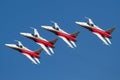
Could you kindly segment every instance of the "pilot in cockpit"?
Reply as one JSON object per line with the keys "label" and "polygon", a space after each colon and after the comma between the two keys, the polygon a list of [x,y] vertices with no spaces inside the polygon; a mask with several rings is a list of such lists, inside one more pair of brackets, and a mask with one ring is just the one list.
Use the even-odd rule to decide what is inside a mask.
{"label": "pilot in cockpit", "polygon": [[23,48],[23,46],[21,45],[16,45],[20,48]]}
{"label": "pilot in cockpit", "polygon": [[39,35],[33,34],[32,35],[37,38],[38,36]]}
{"label": "pilot in cockpit", "polygon": [[54,29],[59,30],[59,28],[55,27],[53,27]]}
{"label": "pilot in cockpit", "polygon": [[88,23],[87,23],[89,26],[94,27],[94,24]]}

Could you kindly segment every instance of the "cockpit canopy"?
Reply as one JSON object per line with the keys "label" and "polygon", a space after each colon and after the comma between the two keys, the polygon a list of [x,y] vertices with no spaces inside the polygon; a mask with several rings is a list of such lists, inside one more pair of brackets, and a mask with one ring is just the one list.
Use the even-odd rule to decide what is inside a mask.
{"label": "cockpit canopy", "polygon": [[34,37],[38,38],[38,35],[34,34],[32,34]]}
{"label": "cockpit canopy", "polygon": [[53,28],[57,30],[58,30],[60,29],[54,26]]}
{"label": "cockpit canopy", "polygon": [[88,23],[87,23],[89,26],[94,27],[94,24]]}
{"label": "cockpit canopy", "polygon": [[23,48],[23,46],[21,45],[16,45],[20,48]]}

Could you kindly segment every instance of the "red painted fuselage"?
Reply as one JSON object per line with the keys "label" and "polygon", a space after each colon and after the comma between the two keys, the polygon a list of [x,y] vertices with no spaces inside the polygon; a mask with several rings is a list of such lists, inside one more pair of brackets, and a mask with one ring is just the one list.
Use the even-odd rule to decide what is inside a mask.
{"label": "red painted fuselage", "polygon": [[94,28],[91,28],[91,31],[99,34],[104,37],[110,38],[111,36],[109,33],[103,30],[98,29]]}
{"label": "red painted fuselage", "polygon": [[69,40],[74,41],[76,41],[76,38],[73,36],[72,35],[61,32],[56,32],[56,35],[64,37]]}
{"label": "red painted fuselage", "polygon": [[33,40],[38,43],[44,44],[46,47],[50,47],[53,48],[54,46],[51,42],[43,40],[38,38],[34,38]]}
{"label": "red painted fuselage", "polygon": [[24,54],[27,54],[31,56],[32,57],[34,57],[39,58],[39,54],[35,52],[23,49],[15,49],[18,51]]}

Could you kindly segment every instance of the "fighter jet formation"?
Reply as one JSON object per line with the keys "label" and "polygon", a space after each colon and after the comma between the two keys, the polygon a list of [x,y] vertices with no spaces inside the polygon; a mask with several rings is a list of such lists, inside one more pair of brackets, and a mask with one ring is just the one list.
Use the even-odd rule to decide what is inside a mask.
{"label": "fighter jet formation", "polygon": [[[56,38],[52,40],[49,41],[41,36],[36,28],[32,28],[34,32],[35,33],[20,32],[21,35],[25,37],[30,39],[36,43],[41,46],[41,48],[35,51],[33,51],[25,47],[21,42],[22,41],[14,40],[18,42],[17,46],[16,44],[4,44],[8,47],[11,48],[20,52],[33,62],[35,64],[40,64],[39,58],[40,60],[40,54],[43,49],[45,51],[47,55],[52,56],[50,55],[54,54],[53,48],[55,48],[55,44],[58,40],[58,38]],[[111,38],[111,33],[114,31],[115,27],[113,27],[107,30],[104,30],[99,27],[95,24],[93,23],[95,22],[91,21],[93,20],[87,17],[84,18],[88,19],[88,22],[84,22],[76,21],[75,23],[80,26],[85,28],[92,32],[93,34],[97,35],[100,40],[106,45],[108,45],[112,44],[110,40],[112,37]],[[78,35],[80,32],[81,31],[77,31],[71,34],[65,31],[59,27],[58,23],[52,21],[50,22],[54,24],[51,26],[47,26],[43,25],[40,27],[48,31],[49,31],[54,34],[58,36],[60,38],[71,48],[76,48],[77,46],[75,42],[78,40],[76,39]]]}

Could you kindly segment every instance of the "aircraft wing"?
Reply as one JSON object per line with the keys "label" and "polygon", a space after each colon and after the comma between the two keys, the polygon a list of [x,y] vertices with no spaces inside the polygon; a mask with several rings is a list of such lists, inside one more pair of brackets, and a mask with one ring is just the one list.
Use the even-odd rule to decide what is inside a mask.
{"label": "aircraft wing", "polygon": [[68,41],[65,37],[62,36],[58,36],[65,41],[69,46],[69,47],[74,48],[70,42],[69,43],[69,39]]}
{"label": "aircraft wing", "polygon": [[39,59],[34,57],[35,60],[40,64],[40,63]]}
{"label": "aircraft wing", "polygon": [[50,53],[45,45],[40,43],[36,43],[39,45],[45,50],[47,54],[51,56],[51,53]]}
{"label": "aircraft wing", "polygon": [[68,34],[68,33],[61,29],[58,30],[63,33]]}
{"label": "aircraft wing", "polygon": [[95,25],[94,26],[94,27],[100,30],[104,30],[99,27]]}
{"label": "aircraft wing", "polygon": [[39,39],[46,41],[48,41],[46,39],[40,36]]}
{"label": "aircraft wing", "polygon": [[92,33],[98,36],[98,38],[100,38],[103,42],[104,44],[109,45],[107,42],[100,34],[94,32]]}
{"label": "aircraft wing", "polygon": [[112,44],[109,38],[105,37],[105,39],[109,42],[107,43]]}
{"label": "aircraft wing", "polygon": [[37,62],[29,55],[25,53],[22,53],[35,64],[37,64]]}
{"label": "aircraft wing", "polygon": [[69,41],[74,45],[72,46],[77,47],[74,41]]}

